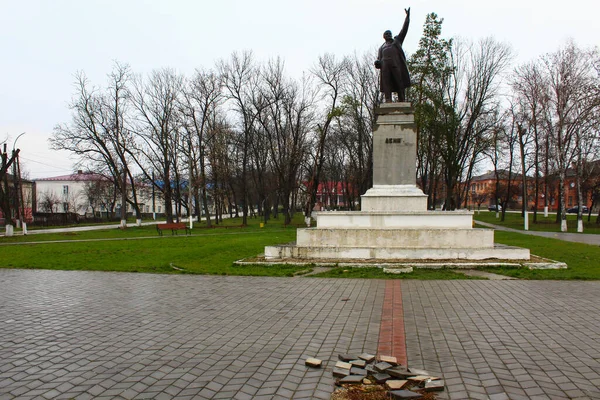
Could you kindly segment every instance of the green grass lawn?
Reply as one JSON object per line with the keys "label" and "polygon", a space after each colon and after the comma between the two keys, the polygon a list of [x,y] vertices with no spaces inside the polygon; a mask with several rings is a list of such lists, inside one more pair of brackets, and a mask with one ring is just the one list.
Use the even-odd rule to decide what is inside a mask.
{"label": "green grass lawn", "polygon": [[[0,238],[0,243],[24,243],[17,245],[9,245],[1,246],[0,267],[9,268],[29,268],[75,270],[91,270],[137,272],[214,274],[229,275],[253,275],[290,276],[295,272],[307,268],[287,266],[268,267],[260,266],[234,266],[233,261],[264,252],[264,245],[285,243],[295,240],[296,228],[283,228],[283,219],[269,221],[264,228],[259,228],[259,219],[250,219],[247,227],[201,229],[206,225],[196,223],[192,235],[187,237],[183,231],[173,237],[170,232],[165,232],[163,237],[159,237],[154,226],[103,230],[6,237]],[[229,226],[241,225],[241,219],[224,220],[224,225]]]}
{"label": "green grass lawn", "polygon": [[[202,229],[203,224],[196,224],[191,237],[181,233],[173,237],[168,231],[160,238],[154,226],[79,232],[6,237],[0,237],[0,268],[23,268],[166,273],[279,276],[290,276],[300,271],[307,270],[307,266],[234,266],[233,262],[239,259],[256,256],[264,251],[264,246],[293,242],[296,237],[296,226],[284,228],[282,218],[270,221],[263,229],[259,227],[260,219],[250,219],[247,227],[239,228],[241,219],[224,220],[224,224],[233,228]],[[531,270],[520,268],[486,268],[489,271],[525,279],[600,279],[600,247],[508,232],[495,231],[496,242],[529,248],[532,254],[568,263],[569,268],[565,270]],[[445,269],[437,270],[417,270],[407,275],[387,275],[378,268],[336,268],[314,276],[338,278],[419,279],[468,279],[469,277]],[[303,215],[297,214],[294,224],[301,224]],[[519,214],[507,214],[513,218]]]}
{"label": "green grass lawn", "polygon": [[[524,219],[520,213],[508,212],[505,213],[505,221],[501,221],[501,213],[499,218],[496,218],[496,212],[482,211],[478,212],[474,211],[474,219],[481,221],[519,230],[524,230]],[[533,214],[529,212],[529,230],[534,231],[539,231],[560,232],[560,223],[555,222],[556,218],[556,214],[549,214],[548,218],[544,218],[543,212],[538,214],[537,219],[537,223],[533,223]],[[583,215],[584,229],[583,233],[592,234],[600,234],[600,225],[595,224],[596,218],[593,214],[589,222],[587,220],[587,215]],[[567,220],[568,232],[577,233],[577,216],[574,214],[567,214]]]}
{"label": "green grass lawn", "polygon": [[529,248],[532,254],[567,263],[568,269],[552,270],[531,270],[523,268],[509,268],[503,267],[481,268],[486,271],[524,279],[543,279],[562,280],[566,279],[581,280],[600,280],[600,247],[586,244],[562,241],[555,239],[503,231],[495,231],[495,242],[520,247]]}

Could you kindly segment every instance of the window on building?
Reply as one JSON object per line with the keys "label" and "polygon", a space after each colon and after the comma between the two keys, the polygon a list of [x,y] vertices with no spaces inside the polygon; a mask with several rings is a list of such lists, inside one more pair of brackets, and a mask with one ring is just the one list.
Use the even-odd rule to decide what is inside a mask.
{"label": "window on building", "polygon": [[573,198],[574,197],[570,196],[568,198],[568,205],[570,208],[573,204]]}
{"label": "window on building", "polygon": [[68,195],[69,191],[69,189],[68,185],[63,185],[63,193],[64,195]]}
{"label": "window on building", "polygon": [[161,211],[161,207],[159,204],[158,209],[159,214]]}

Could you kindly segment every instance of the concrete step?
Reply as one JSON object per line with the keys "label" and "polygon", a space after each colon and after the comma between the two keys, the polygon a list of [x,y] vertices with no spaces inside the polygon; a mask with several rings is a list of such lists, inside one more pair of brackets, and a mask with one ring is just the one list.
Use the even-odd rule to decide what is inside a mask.
{"label": "concrete step", "polygon": [[496,246],[492,248],[477,249],[471,248],[404,248],[382,247],[349,247],[281,245],[283,246],[265,246],[265,256],[266,260],[279,259],[333,259],[346,260],[350,259],[359,260],[371,259],[390,260],[482,260],[489,259],[512,260],[529,260],[530,256],[529,249],[507,246]]}
{"label": "concrete step", "polygon": [[444,229],[448,228],[461,229],[470,229],[473,225],[473,212],[469,211],[459,210],[457,211],[430,211],[394,212],[380,212],[376,211],[366,212],[346,212],[342,211],[336,212],[319,212],[315,213],[318,228],[392,228],[415,229]]}
{"label": "concrete step", "polygon": [[375,247],[410,248],[494,248],[494,230],[484,229],[379,229],[356,228],[309,228],[297,230],[297,245],[311,247],[316,246],[353,247]]}

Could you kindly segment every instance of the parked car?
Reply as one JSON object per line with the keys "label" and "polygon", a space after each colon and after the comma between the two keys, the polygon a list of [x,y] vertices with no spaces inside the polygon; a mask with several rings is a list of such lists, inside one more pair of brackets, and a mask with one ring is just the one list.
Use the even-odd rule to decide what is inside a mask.
{"label": "parked car", "polygon": [[495,211],[501,212],[502,210],[502,206],[500,205],[498,205],[498,209],[496,209],[496,205],[490,205],[489,207],[488,205],[488,210],[491,211],[497,212]]}
{"label": "parked car", "polygon": [[[579,206],[577,206],[567,209],[567,213],[577,214],[579,210]],[[587,206],[583,206],[582,209],[582,214],[588,213],[589,211],[588,207]]]}

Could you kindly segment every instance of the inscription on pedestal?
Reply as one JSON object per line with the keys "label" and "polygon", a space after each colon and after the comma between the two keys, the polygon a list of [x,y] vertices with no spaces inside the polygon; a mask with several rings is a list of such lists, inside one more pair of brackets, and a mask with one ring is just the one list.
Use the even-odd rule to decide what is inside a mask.
{"label": "inscription on pedestal", "polygon": [[385,141],[386,144],[397,143],[402,143],[402,139],[400,138],[386,138]]}
{"label": "inscription on pedestal", "polygon": [[414,130],[414,117],[409,103],[395,103],[379,109],[377,113],[377,125],[373,135],[374,172],[373,177],[373,185],[416,185],[416,134]]}

